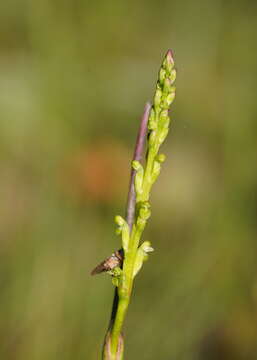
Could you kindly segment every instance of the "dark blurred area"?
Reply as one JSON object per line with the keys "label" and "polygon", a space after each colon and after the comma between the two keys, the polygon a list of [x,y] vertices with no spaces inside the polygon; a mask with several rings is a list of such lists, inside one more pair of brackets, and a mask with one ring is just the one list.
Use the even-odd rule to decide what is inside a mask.
{"label": "dark blurred area", "polygon": [[129,176],[129,168],[140,118],[146,101],[152,98],[160,63],[167,49],[173,48],[177,70],[177,96],[173,106],[171,131],[162,151],[168,156],[152,195],[152,215],[143,238],[151,241],[155,251],[138,276],[125,327],[126,341],[126,359],[227,360],[257,360],[257,172],[256,168],[257,112],[256,90],[257,68],[257,3],[253,1],[128,1],[104,1],[92,2],[79,0],[27,1],[11,0],[0,4],[0,192],[0,360],[65,360],[98,359],[111,308],[113,288],[107,275],[89,277],[91,269],[120,246],[120,239],[115,235],[114,214],[124,215]]}

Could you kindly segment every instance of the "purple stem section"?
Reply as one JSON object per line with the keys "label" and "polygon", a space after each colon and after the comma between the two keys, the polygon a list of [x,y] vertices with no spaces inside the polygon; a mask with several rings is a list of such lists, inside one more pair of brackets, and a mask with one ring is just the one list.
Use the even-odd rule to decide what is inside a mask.
{"label": "purple stem section", "polygon": [[[133,161],[135,160],[140,161],[142,158],[144,147],[145,140],[147,133],[147,128],[148,120],[151,108],[151,103],[147,102],[144,109],[144,112],[142,116],[140,125],[137,137],[134,153],[133,157]],[[131,171],[129,189],[127,201],[126,216],[126,220],[131,232],[133,226],[135,213],[136,197],[134,182],[136,173],[136,172],[132,167]]]}
{"label": "purple stem section", "polygon": [[[134,152],[133,159],[134,160],[140,161],[142,158],[147,131],[148,120],[151,108],[151,105],[148,101],[145,106],[143,115],[142,116],[137,138]],[[132,167],[130,178],[129,188],[127,200],[126,215],[126,220],[128,225],[131,232],[134,221],[136,201],[136,195],[134,185],[135,176],[136,172]],[[111,331],[114,321],[116,316],[119,298],[117,288],[116,286],[114,296],[110,321],[108,330]],[[123,249],[122,248],[118,251],[123,258],[124,256]],[[106,335],[108,336],[108,331]],[[104,346],[106,346],[106,342]]]}
{"label": "purple stem section", "polygon": [[[151,108],[151,105],[148,101],[145,106],[143,115],[142,116],[137,138],[134,153],[133,160],[141,161],[144,149],[145,140],[147,133],[147,128],[148,120]],[[127,200],[126,215],[126,220],[128,224],[130,231],[131,231],[134,221],[136,201],[136,195],[134,185],[134,181],[136,172],[132,167],[130,178],[129,188]],[[112,309],[111,317],[109,325],[109,330],[112,329],[113,323],[116,316],[119,298],[118,296],[117,287],[115,287],[115,291]],[[118,250],[122,258],[124,257],[123,249],[122,248]]]}

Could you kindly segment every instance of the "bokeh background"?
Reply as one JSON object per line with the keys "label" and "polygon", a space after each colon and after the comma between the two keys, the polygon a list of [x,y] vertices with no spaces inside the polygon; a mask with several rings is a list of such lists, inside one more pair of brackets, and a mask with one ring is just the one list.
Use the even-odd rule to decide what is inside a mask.
{"label": "bokeh background", "polygon": [[120,246],[120,239],[115,235],[114,214],[124,215],[129,176],[129,167],[140,117],[146,101],[152,98],[158,69],[168,47],[173,49],[178,70],[176,99],[172,113],[172,129],[162,151],[168,156],[152,195],[152,215],[143,238],[152,241],[155,251],[136,280],[135,290],[126,322],[126,359],[227,360],[257,360],[257,174],[256,167],[257,113],[257,5],[255,1],[202,0],[198,1],[148,1],[18,0],[8,0],[0,4],[0,264],[0,358],[4,360],[91,360],[100,358],[100,349],[109,318],[114,289],[107,275],[90,277],[89,273],[96,264]]}

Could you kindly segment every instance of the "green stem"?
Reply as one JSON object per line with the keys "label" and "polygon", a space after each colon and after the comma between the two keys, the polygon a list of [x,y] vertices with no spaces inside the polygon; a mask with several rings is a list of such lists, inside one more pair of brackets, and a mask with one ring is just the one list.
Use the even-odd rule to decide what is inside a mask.
{"label": "green stem", "polygon": [[110,341],[111,339],[111,353],[115,356],[117,349],[119,338],[122,328],[130,300],[130,296],[132,291],[133,283],[133,272],[136,253],[138,246],[141,233],[140,235],[134,225],[132,232],[128,250],[127,250],[123,266],[123,273],[122,278],[121,285],[118,289],[119,300],[118,307],[115,320],[111,332]]}

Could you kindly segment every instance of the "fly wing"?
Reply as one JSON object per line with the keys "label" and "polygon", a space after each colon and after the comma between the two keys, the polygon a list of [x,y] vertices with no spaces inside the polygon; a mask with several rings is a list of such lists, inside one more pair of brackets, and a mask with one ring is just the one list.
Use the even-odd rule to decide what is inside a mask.
{"label": "fly wing", "polygon": [[91,275],[101,274],[100,273],[110,270],[109,269],[109,268],[110,267],[106,266],[106,260],[105,260],[98,265],[91,271]]}

